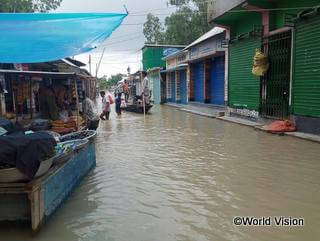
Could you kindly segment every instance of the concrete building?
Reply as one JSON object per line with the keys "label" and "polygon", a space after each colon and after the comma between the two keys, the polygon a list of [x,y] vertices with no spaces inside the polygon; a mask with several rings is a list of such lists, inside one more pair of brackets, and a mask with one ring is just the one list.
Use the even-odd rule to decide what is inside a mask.
{"label": "concrete building", "polygon": [[[208,21],[217,26],[224,26],[227,30],[229,67],[228,72],[228,114],[257,120],[264,119],[290,119],[296,122],[298,130],[311,133],[320,134],[320,67],[319,63],[320,52],[318,45],[320,38],[320,14],[318,0],[307,0],[303,1],[297,0],[272,0],[268,1],[262,0],[210,0],[208,8]],[[253,60],[256,49],[260,49],[268,56],[269,70],[265,75],[260,77],[252,74]]]}

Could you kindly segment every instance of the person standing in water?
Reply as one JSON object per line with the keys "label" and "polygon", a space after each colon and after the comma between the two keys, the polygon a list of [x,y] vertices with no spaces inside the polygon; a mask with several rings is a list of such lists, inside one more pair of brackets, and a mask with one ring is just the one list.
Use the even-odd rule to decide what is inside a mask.
{"label": "person standing in water", "polygon": [[121,96],[122,98],[122,93],[118,93],[117,98],[116,96],[115,103],[116,107],[114,108],[116,108],[116,112],[118,116],[121,116],[121,105],[122,101]]}
{"label": "person standing in water", "polygon": [[148,87],[148,83],[147,72],[143,71],[142,72],[142,83],[141,96],[144,100],[145,104],[149,104],[149,98],[150,92]]}
{"label": "person standing in water", "polygon": [[106,96],[106,95],[105,91],[101,91],[100,93],[102,100],[102,111],[103,111],[100,116],[101,119],[104,120],[109,120],[110,113],[111,109],[110,107],[111,103],[110,104],[109,96]]}
{"label": "person standing in water", "polygon": [[90,130],[97,130],[97,129],[99,125],[99,117],[96,111],[96,108],[93,101],[92,101],[87,95],[83,104],[83,114],[86,119],[87,125],[87,129]]}
{"label": "person standing in water", "polygon": [[129,89],[127,80],[124,80],[123,89],[125,97],[125,102],[128,103],[129,95]]}

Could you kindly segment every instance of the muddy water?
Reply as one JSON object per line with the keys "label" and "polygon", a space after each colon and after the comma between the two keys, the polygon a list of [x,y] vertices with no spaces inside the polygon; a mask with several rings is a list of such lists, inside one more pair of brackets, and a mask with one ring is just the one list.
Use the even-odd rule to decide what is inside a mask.
{"label": "muddy water", "polygon": [[[54,216],[38,236],[32,237],[27,229],[0,229],[0,241],[40,240],[51,241],[65,241],[88,240],[101,241],[164,241],[183,240],[208,241],[241,240],[245,241],[270,240],[317,240],[320,235],[320,145],[288,137],[274,136],[245,127],[178,111],[169,107],[154,108],[152,115],[147,116],[145,120],[142,116],[126,113],[119,119],[112,115],[110,122],[101,123],[97,141],[97,167],[84,181],[67,202]],[[304,227],[239,227],[232,224],[235,216],[290,216],[305,219]]]}

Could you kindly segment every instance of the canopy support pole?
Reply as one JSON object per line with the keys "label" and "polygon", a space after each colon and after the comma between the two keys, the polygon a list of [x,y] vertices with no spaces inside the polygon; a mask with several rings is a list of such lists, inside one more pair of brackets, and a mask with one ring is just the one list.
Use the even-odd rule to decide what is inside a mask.
{"label": "canopy support pole", "polygon": [[79,117],[80,113],[79,102],[78,90],[77,85],[77,79],[75,75],[74,80],[75,87],[76,97],[77,113],[77,124],[76,122],[77,126],[77,130],[79,130],[79,125],[80,127],[79,122]]}
{"label": "canopy support pole", "polygon": [[30,116],[32,120],[33,118],[33,100],[32,96],[33,88],[33,81],[31,76],[29,81],[30,87]]}

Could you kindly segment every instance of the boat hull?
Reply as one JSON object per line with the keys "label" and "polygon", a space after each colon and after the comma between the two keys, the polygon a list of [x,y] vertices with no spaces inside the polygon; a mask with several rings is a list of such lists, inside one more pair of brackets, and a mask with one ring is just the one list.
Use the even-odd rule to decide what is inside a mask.
{"label": "boat hull", "polygon": [[[143,106],[133,105],[128,105],[125,107],[120,108],[125,111],[132,112],[140,114],[144,114],[144,108]],[[145,113],[147,114],[153,106],[151,105],[146,105],[145,108]]]}
{"label": "boat hull", "polygon": [[29,183],[16,183],[0,184],[0,205],[1,209],[0,216],[0,222],[6,222],[10,221],[19,222],[30,222],[33,231],[38,231],[41,227],[63,203],[66,200],[81,181],[96,164],[95,143],[90,141],[83,149],[74,152],[74,153],[67,162],[59,164],[51,169],[44,176],[34,180]]}

